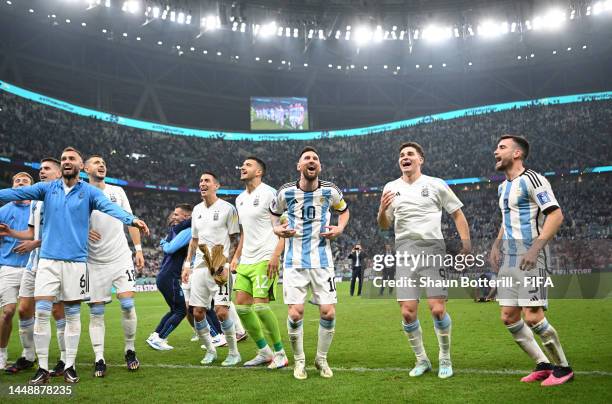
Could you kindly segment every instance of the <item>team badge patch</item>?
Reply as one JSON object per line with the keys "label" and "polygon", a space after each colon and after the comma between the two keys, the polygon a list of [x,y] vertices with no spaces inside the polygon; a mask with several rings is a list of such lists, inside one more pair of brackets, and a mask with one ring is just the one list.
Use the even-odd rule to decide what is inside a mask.
{"label": "team badge patch", "polygon": [[538,200],[541,204],[545,204],[551,202],[550,196],[548,195],[547,191],[543,191],[545,192],[538,193],[537,196]]}
{"label": "team badge patch", "polygon": [[421,195],[424,197],[428,197],[429,195],[429,189],[427,187],[423,187],[421,191]]}
{"label": "team badge patch", "polygon": [[253,206],[258,206],[259,204],[260,199],[259,196],[256,196],[255,200],[254,198]]}
{"label": "team badge patch", "polygon": [[219,220],[219,211],[215,211],[213,216],[213,220],[215,221]]}
{"label": "team badge patch", "polygon": [[115,195],[112,195],[111,194],[110,199],[113,203],[116,203],[117,201],[117,199]]}

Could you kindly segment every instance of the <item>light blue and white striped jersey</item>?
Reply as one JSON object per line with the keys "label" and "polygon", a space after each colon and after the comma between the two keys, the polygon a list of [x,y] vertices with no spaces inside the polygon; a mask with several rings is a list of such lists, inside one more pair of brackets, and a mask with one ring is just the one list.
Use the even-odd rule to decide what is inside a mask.
{"label": "light blue and white striped jersey", "polygon": [[316,191],[304,191],[299,188],[299,181],[283,185],[278,191],[276,198],[271,201],[270,210],[273,215],[281,216],[286,210],[290,229],[296,230],[295,236],[286,240],[285,245],[284,268],[333,268],[333,261],[330,240],[320,237],[320,233],[327,231],[324,227],[329,225],[331,217],[331,211],[334,210],[339,213],[343,212],[348,208],[340,189],[330,182],[320,180]]}
{"label": "light blue and white striped jersey", "polygon": [[538,237],[542,229],[545,215],[560,207],[551,188],[550,184],[546,178],[532,170],[527,169],[512,181],[505,180],[498,188],[499,205],[502,215],[503,238],[502,251],[505,255],[521,255],[532,245],[534,239]]}
{"label": "light blue and white striped jersey", "polygon": [[[29,227],[34,227],[34,240],[41,240],[41,229],[42,223],[44,201],[39,201],[35,200],[30,203],[30,214],[28,223]],[[26,266],[27,270],[37,269],[38,265],[39,258],[40,252],[40,247],[31,251],[28,262]]]}

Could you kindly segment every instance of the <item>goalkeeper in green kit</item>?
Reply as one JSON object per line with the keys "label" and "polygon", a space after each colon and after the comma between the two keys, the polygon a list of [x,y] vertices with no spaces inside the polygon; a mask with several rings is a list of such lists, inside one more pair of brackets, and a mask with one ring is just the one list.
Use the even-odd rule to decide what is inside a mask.
{"label": "goalkeeper in green kit", "polygon": [[282,345],[278,321],[270,307],[269,301],[274,300],[280,257],[284,247],[284,240],[275,235],[270,221],[269,208],[271,202],[276,196],[276,190],[262,182],[266,169],[265,163],[257,157],[247,157],[240,170],[241,179],[247,187],[235,200],[239,218],[241,238],[230,265],[232,272],[236,272],[236,280],[233,287],[236,292],[236,309],[242,323],[257,346],[259,352],[253,359],[244,363],[247,368],[266,364],[269,369],[278,369],[288,366],[288,360]]}

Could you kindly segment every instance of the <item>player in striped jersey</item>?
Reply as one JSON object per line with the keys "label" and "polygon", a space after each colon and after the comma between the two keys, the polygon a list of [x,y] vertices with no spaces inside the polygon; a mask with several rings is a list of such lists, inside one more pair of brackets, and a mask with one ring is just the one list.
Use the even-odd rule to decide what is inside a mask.
{"label": "player in striped jersey", "polygon": [[[90,216],[90,223],[87,264],[90,284],[90,312],[89,333],[95,357],[94,362],[94,377],[104,377],[106,373],[106,364],[104,356],[105,324],[104,317],[106,304],[111,302],[112,288],[114,288],[121,307],[121,323],[124,334],[124,355],[128,370],[133,371],[139,369],[139,362],[136,356],[134,343],[137,325],[137,316],[134,303],[135,279],[134,261],[124,231],[124,223],[100,211],[93,211]],[[108,199],[127,212],[133,213],[125,191],[121,187],[105,183],[107,168],[104,158],[98,155],[92,155],[85,161],[85,170],[89,179],[89,184],[100,189]],[[140,231],[135,227],[128,227],[128,232],[134,245],[136,268],[141,271],[145,263],[141,245]]]}
{"label": "player in striped jersey", "polygon": [[[329,378],[334,375],[327,362],[327,353],[331,344],[335,328],[335,305],[337,301],[334,268],[330,241],[341,235],[349,221],[349,211],[341,192],[333,183],[319,180],[321,165],[317,151],[311,147],[305,147],[301,153],[297,165],[300,176],[299,180],[282,186],[270,206],[275,235],[288,239],[285,243],[283,289],[284,301],[288,306],[288,329],[295,360],[294,375],[295,379],[306,379],[305,360],[303,349],[303,324],[304,306],[309,286],[312,293],[312,302],[319,306],[320,316],[317,351],[315,364],[322,377]],[[339,212],[338,225],[330,225],[331,211]],[[280,217],[286,210],[288,222],[281,225]]]}
{"label": "player in striped jersey", "polygon": [[[15,251],[22,254],[30,252],[29,259],[22,277],[19,292],[19,335],[23,350],[22,354],[15,363],[6,369],[6,373],[13,374],[33,367],[36,357],[34,343],[34,318],[35,312],[34,287],[41,242],[41,231],[44,201],[31,201],[30,206],[30,213],[27,230],[20,232],[14,232],[13,237],[23,240]],[[64,332],[65,328],[64,308],[62,302],[53,302],[52,314],[56,322],[56,334],[60,352],[60,358],[53,370],[50,372],[51,376],[63,376],[65,356]],[[39,180],[46,182],[57,180],[61,177],[60,161],[50,156],[41,160],[39,171]]]}
{"label": "player in striped jersey", "polygon": [[[499,206],[502,213],[502,225],[491,252],[491,263],[494,268],[499,268],[499,277],[512,277],[517,286],[510,288],[499,288],[498,299],[501,308],[501,318],[517,343],[537,364],[535,370],[527,376],[521,379],[522,383],[542,381],[542,386],[550,386],[562,384],[573,378],[573,372],[567,361],[556,331],[545,317],[544,310],[547,306],[545,287],[529,286],[523,280],[546,276],[547,268],[547,257],[546,244],[557,232],[563,221],[563,215],[548,181],[542,176],[534,171],[524,167],[524,161],[529,153],[529,144],[524,137],[512,135],[504,135],[499,140],[494,154],[496,161],[495,169],[504,172],[506,179],[498,188]],[[554,365],[550,361],[538,345],[534,337],[534,332],[538,334]]]}

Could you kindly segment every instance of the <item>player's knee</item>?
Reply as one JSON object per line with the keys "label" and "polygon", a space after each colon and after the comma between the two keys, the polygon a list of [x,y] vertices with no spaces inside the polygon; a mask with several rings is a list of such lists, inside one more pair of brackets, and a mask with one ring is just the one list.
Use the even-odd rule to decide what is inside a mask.
{"label": "player's knee", "polygon": [[64,308],[62,303],[57,303],[52,305],[52,314],[54,318],[56,321],[64,318]]}
{"label": "player's knee", "polygon": [[197,321],[201,322],[205,317],[206,310],[204,308],[200,307],[192,307],[192,314],[195,321]]}
{"label": "player's knee", "polygon": [[303,309],[301,310],[297,307],[293,306],[288,308],[288,316],[291,321],[296,322],[302,319],[304,314]]}
{"label": "player's knee", "polygon": [[437,304],[431,307],[431,314],[434,318],[438,319],[442,319],[444,316],[446,312],[444,305],[440,304]]}
{"label": "player's knee", "polygon": [[414,322],[417,318],[417,310],[411,307],[403,306],[402,305],[401,312],[402,316],[404,320],[406,323],[410,323]]}
{"label": "player's knee", "polygon": [[524,318],[525,322],[528,326],[532,327],[539,323],[544,317],[544,315],[543,311],[539,310],[529,310],[529,309],[524,311]]}
{"label": "player's knee", "polygon": [[321,306],[320,311],[320,316],[322,319],[329,320],[334,320],[335,318],[335,308],[336,307],[332,306],[327,307]]}
{"label": "player's knee", "polygon": [[20,304],[18,310],[18,314],[20,319],[28,319],[32,318],[34,314],[32,305],[30,304]]}
{"label": "player's knee", "polygon": [[16,305],[14,304],[8,304],[10,305],[5,305],[2,310],[2,315],[5,322],[11,321],[15,313],[16,309]]}
{"label": "player's knee", "polygon": [[507,326],[517,323],[520,319],[520,313],[516,313],[509,311],[502,311],[501,314],[501,321]]}

